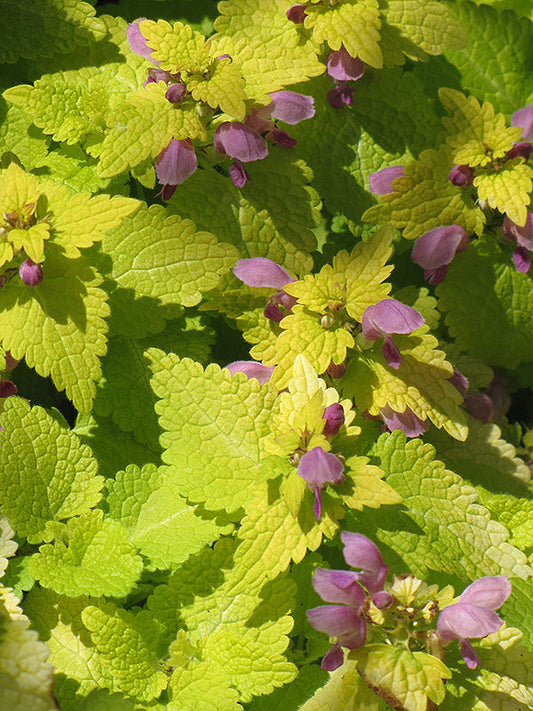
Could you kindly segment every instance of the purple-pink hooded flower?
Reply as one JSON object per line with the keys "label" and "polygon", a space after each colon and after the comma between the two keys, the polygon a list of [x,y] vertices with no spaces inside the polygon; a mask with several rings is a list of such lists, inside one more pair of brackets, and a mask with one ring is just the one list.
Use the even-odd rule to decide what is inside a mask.
{"label": "purple-pink hooded flower", "polygon": [[511,120],[511,126],[522,128],[522,141],[529,142],[533,141],[533,103],[532,103],[524,107],[513,113]]}
{"label": "purple-pink hooded flower", "polygon": [[482,638],[499,630],[504,623],[494,611],[502,605],[512,592],[511,582],[504,576],[487,576],[477,580],[467,587],[459,597],[458,602],[445,607],[440,614],[437,623],[437,633],[441,642],[445,645],[454,640],[458,640],[461,644],[461,654],[468,668],[473,670],[481,663],[468,639],[477,638]]}
{"label": "purple-pink hooded flower", "polygon": [[269,302],[265,308],[265,316],[271,320],[277,322],[281,321],[285,315],[280,306],[290,313],[297,300],[282,290],[289,283],[295,281],[284,268],[267,258],[259,257],[253,258],[239,260],[233,269],[235,276],[248,286],[255,287],[263,287],[277,289],[276,293],[270,297]]}
{"label": "purple-pink hooded flower", "polygon": [[196,155],[193,146],[189,139],[181,140],[172,139],[168,145],[158,156],[155,167],[158,180],[164,187],[162,193],[163,200],[169,199],[175,190],[176,186],[184,182],[191,174],[195,172],[197,165]]}
{"label": "purple-pink hooded flower", "polygon": [[404,175],[404,166],[389,166],[369,175],[369,186],[371,192],[379,196],[389,194],[394,192],[394,188],[392,186],[392,182],[397,178]]}
{"label": "purple-pink hooded flower", "polygon": [[326,59],[326,70],[328,75],[333,79],[339,81],[355,81],[361,78],[364,72],[365,66],[363,62],[358,58],[354,58],[348,53],[344,47],[337,51],[330,51]]}
{"label": "purple-pink hooded flower", "polygon": [[533,251],[533,211],[528,210],[525,226],[520,227],[510,220],[506,214],[502,227],[504,237],[510,240],[516,240],[516,247],[513,253],[513,261],[516,269],[522,273],[526,273],[529,271],[531,262],[530,252]]}
{"label": "purple-pink hooded flower", "polygon": [[298,142],[286,132],[275,125],[273,120],[279,120],[288,124],[294,125],[302,121],[313,117],[315,113],[313,97],[290,91],[280,91],[269,94],[272,100],[269,105],[253,110],[246,120],[246,126],[259,134],[265,134],[266,139],[283,148],[293,148]]}
{"label": "purple-pink hooded flower", "polygon": [[306,16],[306,6],[302,4],[294,4],[287,10],[286,15],[289,20],[295,24],[299,24],[303,23]]}
{"label": "purple-pink hooded flower", "polygon": [[408,334],[424,325],[424,319],[418,311],[394,299],[384,299],[379,302],[368,307],[363,314],[362,321],[362,329],[363,335],[369,342],[380,338],[384,340],[382,352],[387,364],[394,369],[398,369],[402,361],[399,350],[392,338],[392,334]]}
{"label": "purple-pink hooded flower", "polygon": [[321,515],[321,489],[328,484],[337,485],[342,483],[345,477],[343,473],[344,465],[335,455],[330,452],[325,452],[321,447],[317,446],[304,454],[301,458],[298,464],[298,473],[307,483],[314,493],[315,497],[314,510],[317,520],[319,520]]}
{"label": "purple-pink hooded flower", "polygon": [[148,60],[157,66],[160,66],[160,62],[153,59],[151,55],[154,50],[152,48],[148,47],[146,39],[142,34],[138,24],[147,19],[143,17],[132,23],[128,24],[127,29],[127,38],[130,50],[136,54]]}
{"label": "purple-pink hooded flower", "polygon": [[397,430],[403,431],[408,438],[415,438],[426,432],[429,426],[427,421],[423,421],[415,415],[411,409],[407,407],[404,412],[399,413],[394,411],[388,404],[385,407],[380,409],[380,415],[384,422],[387,428],[391,432]]}
{"label": "purple-pink hooded flower", "polygon": [[372,595],[372,601],[380,608],[386,607],[392,600],[391,596],[382,590],[388,571],[376,546],[367,538],[361,534],[345,532],[340,535],[345,547],[343,553],[348,566],[360,568],[360,572],[319,568],[315,570],[312,581],[313,587],[324,601],[336,604],[317,607],[307,611],[307,617],[310,625],[316,629],[337,638],[337,642],[324,658],[321,667],[332,672],[343,663],[344,656],[339,645],[352,649],[360,647],[366,642],[366,626],[363,614],[363,608],[368,594]]}
{"label": "purple-pink hooded flower", "polygon": [[424,269],[424,276],[430,284],[435,285],[443,281],[447,273],[448,266],[456,254],[465,250],[468,243],[468,235],[462,226],[454,225],[433,228],[418,238],[413,247],[411,255],[412,261]]}
{"label": "purple-pink hooded flower", "polygon": [[261,385],[262,385],[269,381],[276,366],[269,367],[255,361],[235,361],[225,366],[232,376],[233,375],[238,372],[244,373],[249,379],[254,378],[258,380]]}
{"label": "purple-pink hooded flower", "polygon": [[261,160],[267,156],[268,150],[264,139],[254,130],[241,122],[224,122],[216,129],[214,137],[214,146],[217,151],[234,159],[230,167],[230,176],[236,187],[242,188],[246,182],[251,182],[250,177],[243,163]]}
{"label": "purple-pink hooded flower", "polygon": [[340,109],[346,105],[351,106],[353,103],[353,88],[346,82],[338,82],[337,85],[328,91],[326,98],[330,106],[335,109]]}

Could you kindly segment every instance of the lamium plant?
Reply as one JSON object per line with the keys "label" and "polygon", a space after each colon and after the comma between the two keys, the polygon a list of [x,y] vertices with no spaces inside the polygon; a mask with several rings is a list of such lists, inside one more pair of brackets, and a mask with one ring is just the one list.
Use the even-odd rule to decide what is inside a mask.
{"label": "lamium plant", "polygon": [[0,0],[4,34],[0,58],[0,709],[39,711],[520,711],[533,708],[533,405],[533,162],[532,2],[451,0],[156,0]]}

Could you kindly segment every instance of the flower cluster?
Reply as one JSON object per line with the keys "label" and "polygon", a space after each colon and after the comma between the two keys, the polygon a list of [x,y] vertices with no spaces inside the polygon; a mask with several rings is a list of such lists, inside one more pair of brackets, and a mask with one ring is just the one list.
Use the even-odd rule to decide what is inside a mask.
{"label": "flower cluster", "polygon": [[316,568],[312,580],[313,587],[323,600],[330,604],[307,610],[309,625],[337,640],[322,660],[322,668],[332,671],[341,666],[344,660],[343,648],[355,649],[364,645],[369,638],[384,641],[388,644],[400,644],[413,651],[424,650],[440,657],[444,655],[444,647],[456,639],[461,645],[461,654],[469,669],[474,669],[481,663],[469,639],[483,638],[499,630],[504,623],[494,611],[511,595],[511,584],[505,576],[482,577],[470,584],[454,602],[450,586],[439,592],[437,586],[428,586],[412,575],[396,576],[391,584],[387,582],[388,570],[377,547],[365,536],[359,533],[343,532],[340,537],[344,545],[343,554],[347,564],[357,570],[351,571]]}

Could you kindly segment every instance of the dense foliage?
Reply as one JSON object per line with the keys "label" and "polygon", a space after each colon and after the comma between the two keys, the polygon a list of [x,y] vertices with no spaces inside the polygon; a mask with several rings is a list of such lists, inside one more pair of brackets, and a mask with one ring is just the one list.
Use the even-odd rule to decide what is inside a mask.
{"label": "dense foliage", "polygon": [[525,711],[533,707],[533,504],[531,480],[533,357],[533,208],[533,1],[339,0],[134,0],[0,0],[3,33],[0,60],[0,707],[17,711],[479,711]]}

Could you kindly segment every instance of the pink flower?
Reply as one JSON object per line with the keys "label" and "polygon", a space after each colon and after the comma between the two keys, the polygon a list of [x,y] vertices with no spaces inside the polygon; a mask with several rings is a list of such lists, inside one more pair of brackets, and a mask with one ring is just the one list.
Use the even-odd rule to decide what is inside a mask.
{"label": "pink flower", "polygon": [[130,50],[136,54],[150,61],[156,66],[160,66],[160,62],[153,59],[151,55],[154,50],[152,48],[148,47],[146,39],[142,34],[139,27],[140,22],[145,21],[147,18],[142,17],[133,23],[128,24],[127,31],[127,38]]}
{"label": "pink flower", "polygon": [[516,240],[516,247],[513,253],[513,261],[516,269],[522,273],[528,273],[530,266],[530,252],[533,251],[533,211],[528,210],[525,226],[520,227],[510,220],[507,215],[504,218],[502,229],[505,238],[509,240]]}
{"label": "pink flower", "polygon": [[163,185],[163,200],[169,199],[173,193],[177,185],[182,183],[196,170],[197,162],[194,149],[189,139],[181,140],[172,139],[168,145],[159,155],[156,161],[156,172],[159,183]]}
{"label": "pink flower", "polygon": [[262,137],[253,130],[239,122],[224,122],[215,130],[214,141],[215,149],[220,153],[237,159],[245,163],[263,159],[267,156],[268,152],[266,145]]}
{"label": "pink flower", "polygon": [[269,381],[274,370],[275,366],[270,367],[262,365],[263,364],[253,361],[236,361],[224,366],[233,376],[236,372],[243,372],[249,379],[254,378],[258,380],[261,385],[262,385]]}
{"label": "pink flower", "polygon": [[451,183],[455,185],[461,187],[472,185],[474,177],[474,169],[467,165],[455,165],[450,172],[448,177]]}
{"label": "pink flower", "polygon": [[325,408],[323,415],[323,419],[326,421],[324,426],[323,433],[325,437],[329,438],[337,435],[345,420],[344,410],[339,403],[333,403]]}
{"label": "pink flower", "polygon": [[413,247],[411,255],[412,261],[424,268],[424,276],[430,284],[435,285],[443,281],[447,273],[448,265],[453,259],[455,254],[465,250],[468,243],[468,236],[465,230],[459,225],[452,225],[433,228],[417,239]]}
{"label": "pink flower", "polygon": [[328,484],[336,485],[340,484],[344,481],[343,464],[335,455],[329,452],[325,452],[321,447],[317,446],[304,454],[298,464],[298,473],[308,484],[315,494],[315,501],[314,510],[317,520],[320,520],[321,510],[321,489]]}
{"label": "pink flower", "polygon": [[384,299],[379,302],[367,308],[363,314],[362,321],[362,331],[365,338],[370,341],[380,338],[384,340],[382,351],[384,357],[389,366],[395,369],[399,368],[402,359],[399,351],[392,338],[392,334],[408,334],[424,325],[424,320],[420,313],[414,309],[394,299]]}
{"label": "pink flower", "polygon": [[363,62],[358,58],[354,58],[348,53],[344,47],[337,51],[330,51],[326,59],[326,70],[328,75],[333,79],[339,81],[355,81],[361,78],[364,72],[365,66]]}
{"label": "pink flower", "polygon": [[257,110],[257,115],[261,118],[266,118],[277,119],[289,124],[294,125],[304,120],[311,118],[315,115],[314,100],[312,96],[303,95],[295,92],[286,91],[281,91],[273,92],[270,96],[272,100],[270,104]]}
{"label": "pink flower", "polygon": [[513,113],[511,120],[511,126],[522,128],[522,137],[523,141],[529,142],[533,141],[533,103]]}
{"label": "pink flower", "polygon": [[404,166],[389,166],[369,175],[369,184],[371,192],[377,195],[385,195],[394,192],[394,188],[392,186],[392,182],[397,178],[404,175]]}
{"label": "pink flower", "polygon": [[271,260],[261,257],[239,260],[233,269],[235,276],[248,286],[255,287],[264,287],[277,289],[276,293],[270,298],[264,312],[266,317],[276,322],[281,321],[285,315],[280,306],[290,313],[297,300],[283,291],[283,287],[294,280],[285,269]]}
{"label": "pink flower", "polygon": [[335,109],[341,109],[345,105],[351,106],[353,103],[353,89],[345,82],[339,82],[335,87],[328,91],[326,98],[331,107]]}
{"label": "pink flower", "polygon": [[473,670],[481,663],[468,639],[477,638],[482,638],[499,630],[504,623],[494,611],[502,605],[512,592],[510,581],[504,576],[487,576],[476,580],[463,591],[457,602],[444,608],[439,616],[437,624],[437,633],[444,646],[453,640],[458,640],[461,644],[461,654],[468,668]]}
{"label": "pink flower", "polygon": [[408,438],[412,438],[417,437],[424,433],[429,427],[426,421],[420,420],[408,406],[404,412],[399,413],[394,411],[387,405],[380,409],[380,415],[384,422],[387,428],[391,432],[397,430],[403,431]]}
{"label": "pink flower", "polygon": [[365,586],[369,593],[373,593],[382,590],[386,578],[388,573],[388,568],[384,563],[379,550],[375,544],[363,534],[348,532],[342,532],[341,539],[344,545],[344,549],[343,554],[347,564],[354,568],[360,569],[360,572],[356,573],[357,580]]}
{"label": "pink flower", "polygon": [[287,11],[286,15],[289,20],[295,24],[299,24],[303,23],[306,16],[305,5],[301,4],[292,5]]}

